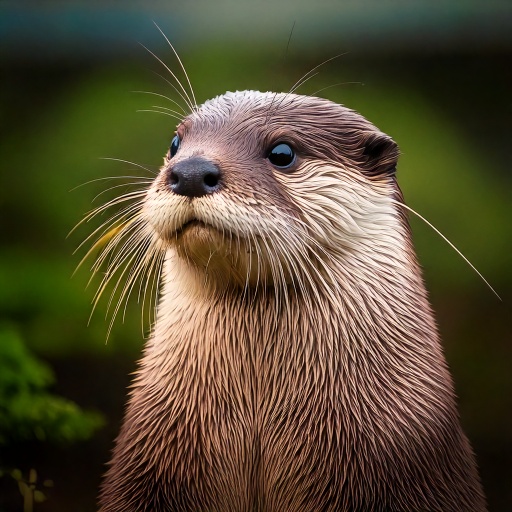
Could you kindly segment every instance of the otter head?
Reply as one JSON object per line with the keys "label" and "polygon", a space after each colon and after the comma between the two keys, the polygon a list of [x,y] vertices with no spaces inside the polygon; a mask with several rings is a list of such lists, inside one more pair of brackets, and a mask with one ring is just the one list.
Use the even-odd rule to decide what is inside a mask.
{"label": "otter head", "polygon": [[354,111],[324,99],[281,93],[245,91],[225,94],[204,103],[180,123],[160,173],[148,191],[144,205],[144,217],[166,248],[174,250],[180,260],[190,268],[206,274],[212,283],[242,287],[274,284],[307,287],[313,272],[319,276],[314,281],[329,280],[332,261],[342,262],[349,271],[357,270],[362,258],[395,250],[400,216],[393,201],[398,189],[394,177],[398,154],[395,142]]}

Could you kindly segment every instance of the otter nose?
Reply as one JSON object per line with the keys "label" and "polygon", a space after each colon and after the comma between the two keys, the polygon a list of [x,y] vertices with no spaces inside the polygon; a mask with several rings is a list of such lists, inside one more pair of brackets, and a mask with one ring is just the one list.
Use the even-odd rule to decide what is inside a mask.
{"label": "otter nose", "polygon": [[207,195],[219,190],[220,186],[220,172],[217,166],[204,158],[194,157],[176,163],[169,171],[168,182],[171,189],[174,193],[192,198]]}

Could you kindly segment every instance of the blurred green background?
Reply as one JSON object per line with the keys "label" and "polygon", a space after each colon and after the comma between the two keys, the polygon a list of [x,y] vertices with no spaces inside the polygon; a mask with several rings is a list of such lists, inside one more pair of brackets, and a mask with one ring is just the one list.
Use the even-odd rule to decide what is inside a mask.
{"label": "blurred green background", "polygon": [[[74,2],[58,3],[0,2],[0,470],[0,512],[23,510],[23,505],[37,511],[94,511],[97,488],[121,419],[130,376],[143,344],[140,305],[131,300],[123,323],[116,321],[107,345],[107,300],[103,300],[87,326],[95,286],[85,289],[89,276],[86,267],[70,278],[84,251],[71,255],[100,219],[65,237],[87,210],[126,188],[118,188],[94,200],[96,195],[120,181],[88,181],[109,176],[152,176],[135,165],[101,159],[108,156],[135,162],[156,171],[170,142],[176,122],[166,115],[138,112],[156,105],[173,108],[166,100],[132,92],[150,91],[180,99],[164,79],[170,75],[139,43],[151,49],[182,77],[177,61],[152,21],[156,21],[180,53],[200,102],[225,91],[238,89],[289,90],[300,77],[329,57],[345,54],[317,69],[319,73],[301,87],[298,92],[324,96],[358,110],[397,141],[402,150],[398,175],[407,203],[439,228],[477,267],[503,297],[501,303],[466,264],[425,224],[411,218],[414,237],[456,385],[463,425],[475,448],[491,511],[512,511],[512,375],[511,366],[512,234],[511,223],[512,177],[510,165],[512,106],[512,3],[506,2],[349,1],[345,2],[220,2]],[[40,503],[26,505],[31,484]]]}

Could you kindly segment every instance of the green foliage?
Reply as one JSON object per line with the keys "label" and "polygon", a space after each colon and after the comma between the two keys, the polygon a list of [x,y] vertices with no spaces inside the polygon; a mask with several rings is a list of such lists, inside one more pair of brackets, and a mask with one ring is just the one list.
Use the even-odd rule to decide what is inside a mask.
{"label": "green foliage", "polygon": [[103,421],[99,413],[82,411],[74,402],[49,393],[47,388],[54,383],[54,377],[50,368],[30,353],[15,329],[7,326],[0,326],[0,445],[13,441],[36,440],[65,443],[89,438],[94,431],[102,425]]}

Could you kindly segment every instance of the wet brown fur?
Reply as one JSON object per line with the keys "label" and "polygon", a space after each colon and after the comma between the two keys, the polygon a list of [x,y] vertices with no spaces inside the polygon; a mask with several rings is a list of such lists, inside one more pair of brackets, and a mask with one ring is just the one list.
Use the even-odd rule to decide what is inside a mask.
{"label": "wet brown fur", "polygon": [[[472,450],[460,427],[453,388],[414,252],[394,173],[398,156],[396,144],[357,113],[326,100],[301,96],[243,91],[213,99],[188,116],[178,129],[183,144],[174,158],[167,161],[146,196],[142,211],[150,235],[166,256],[157,321],[132,386],[125,418],[100,495],[101,512],[184,511],[396,512],[431,511],[476,512],[486,510]],[[174,195],[166,185],[169,170],[176,162],[195,156],[209,159],[222,169],[222,190],[193,200]],[[265,156],[275,141],[286,141],[296,148],[298,159],[293,169],[285,172],[273,168]],[[180,231],[185,222],[199,221]]]}

